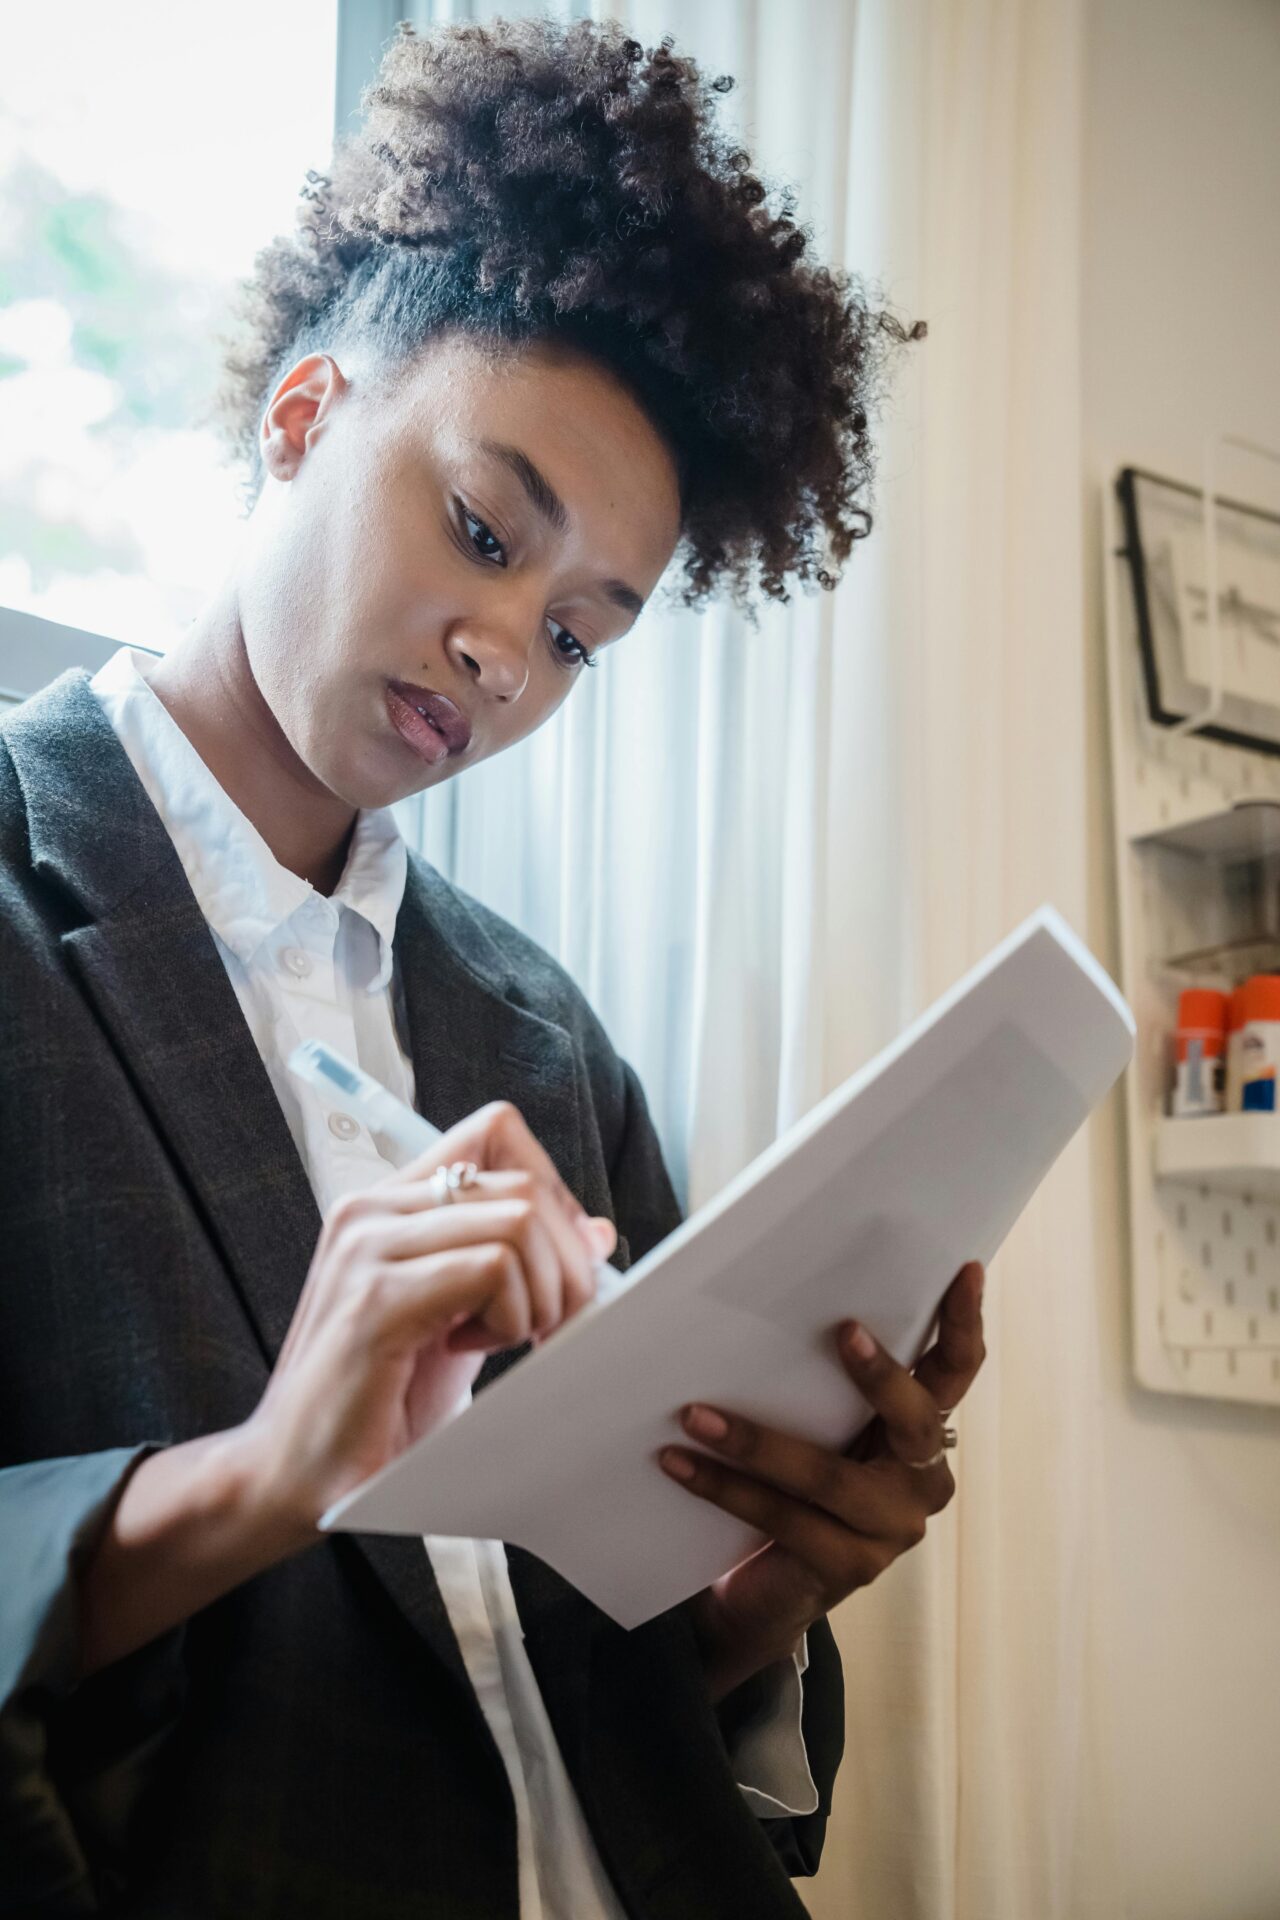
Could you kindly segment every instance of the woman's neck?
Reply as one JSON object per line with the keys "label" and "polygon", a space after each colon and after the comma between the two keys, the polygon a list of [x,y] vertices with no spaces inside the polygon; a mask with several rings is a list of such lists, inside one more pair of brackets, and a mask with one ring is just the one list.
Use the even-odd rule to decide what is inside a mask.
{"label": "woman's neck", "polygon": [[357,811],[319,784],[292,747],[259,689],[251,670],[233,594],[229,589],[210,602],[177,644],[148,675],[150,685],[224,791],[259,832],[278,862],[328,896],[342,878]]}

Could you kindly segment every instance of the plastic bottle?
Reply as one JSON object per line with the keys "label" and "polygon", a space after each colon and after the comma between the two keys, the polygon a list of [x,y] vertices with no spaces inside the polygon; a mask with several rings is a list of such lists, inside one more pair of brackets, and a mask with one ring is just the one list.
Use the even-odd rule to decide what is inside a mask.
{"label": "plastic bottle", "polygon": [[1242,1110],[1275,1112],[1277,1108],[1277,1077],[1280,1073],[1280,974],[1257,974],[1246,980],[1242,989],[1244,1020],[1241,1037],[1242,1085]]}
{"label": "plastic bottle", "polygon": [[1222,1112],[1224,1092],[1224,1059],[1227,994],[1217,989],[1192,988],[1180,992],[1175,1050],[1176,1067],[1171,1112],[1178,1117],[1195,1117]]}
{"label": "plastic bottle", "polygon": [[1224,1110],[1228,1112],[1239,1112],[1242,1108],[1242,1085],[1243,1081],[1241,1044],[1244,1020],[1242,985],[1237,985],[1230,991],[1227,1001]]}

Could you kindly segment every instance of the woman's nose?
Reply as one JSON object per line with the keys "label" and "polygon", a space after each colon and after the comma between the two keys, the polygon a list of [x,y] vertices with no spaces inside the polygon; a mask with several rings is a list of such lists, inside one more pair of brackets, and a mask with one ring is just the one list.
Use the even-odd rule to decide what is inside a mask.
{"label": "woman's nose", "polygon": [[456,623],[446,641],[446,650],[460,671],[491,697],[510,702],[523,691],[529,676],[529,642],[518,638],[513,628],[509,632],[495,623],[464,622]]}

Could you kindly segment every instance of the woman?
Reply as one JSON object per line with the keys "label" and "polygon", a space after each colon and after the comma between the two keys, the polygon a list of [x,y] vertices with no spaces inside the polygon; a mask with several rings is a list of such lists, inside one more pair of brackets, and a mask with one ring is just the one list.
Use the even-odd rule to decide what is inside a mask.
{"label": "woman", "polygon": [[[802,1911],[787,1876],[815,1871],[841,1743],[840,1673],[825,1612],[915,1542],[953,1492],[940,1425],[981,1364],[980,1269],[965,1268],[944,1299],[938,1344],[911,1375],[846,1328],[832,1353],[881,1415],[854,1461],[715,1409],[691,1409],[661,1469],[770,1536],[766,1550],[688,1604],[626,1634],[533,1557],[496,1543],[317,1534],[318,1515],[592,1297],[595,1259],[635,1260],[680,1218],[639,1084],[566,974],[531,942],[406,853],[386,808],[523,738],[628,629],[679,551],[687,601],[833,576],[871,519],[855,499],[871,478],[866,406],[886,347],[908,336],[806,257],[806,240],[714,130],[710,85],[666,44],[647,54],[617,28],[537,22],[399,36],[367,98],[367,124],[312,186],[298,231],[260,255],[225,395],[233,438],[252,459],[251,520],[234,572],[162,663],[124,649],[93,681],[67,674],[0,730],[0,875],[7,1078],[0,1121],[5,1380],[0,1511],[10,1572],[0,1617],[0,1911],[150,1915],[772,1915]],[[308,1035],[332,1040],[447,1130],[436,1150],[404,1168],[287,1074],[288,1051]],[[432,1175],[458,1162],[477,1169],[453,1200]]]}

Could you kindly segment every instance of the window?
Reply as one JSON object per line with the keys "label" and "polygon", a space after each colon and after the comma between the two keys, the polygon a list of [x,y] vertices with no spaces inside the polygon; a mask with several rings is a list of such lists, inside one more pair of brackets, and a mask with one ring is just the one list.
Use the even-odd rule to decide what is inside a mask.
{"label": "window", "polygon": [[72,0],[56,8],[10,9],[0,74],[0,608],[13,608],[120,640],[161,649],[175,638],[226,573],[242,524],[237,471],[207,423],[229,295],[270,237],[290,228],[307,168],[325,168],[332,148],[337,0],[225,0],[215,9],[176,9],[157,0],[135,0],[125,9]]}

